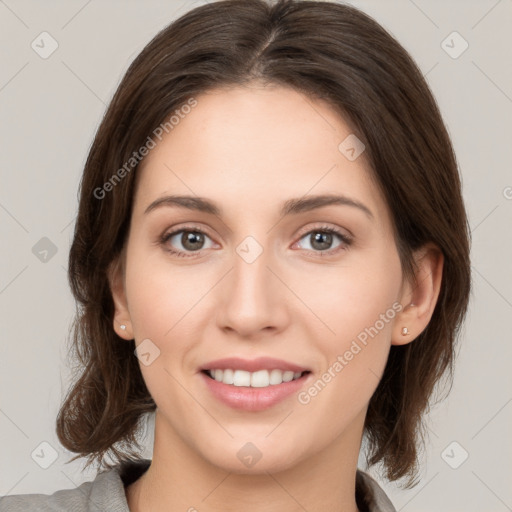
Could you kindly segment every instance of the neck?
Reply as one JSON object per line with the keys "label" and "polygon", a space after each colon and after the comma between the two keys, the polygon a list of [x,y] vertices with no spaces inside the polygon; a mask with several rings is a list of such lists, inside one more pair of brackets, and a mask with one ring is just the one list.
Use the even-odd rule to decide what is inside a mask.
{"label": "neck", "polygon": [[125,489],[130,512],[156,512],[172,510],[181,510],[190,512],[241,511],[247,512],[266,511],[293,512],[300,510],[330,512],[358,512],[355,497],[355,482],[358,455],[361,443],[363,417],[322,450],[309,457],[305,457],[288,469],[277,471],[267,468],[258,473],[244,474],[230,472],[210,463],[184,442],[168,425],[157,410],[155,421],[155,439],[151,466],[140,478]]}

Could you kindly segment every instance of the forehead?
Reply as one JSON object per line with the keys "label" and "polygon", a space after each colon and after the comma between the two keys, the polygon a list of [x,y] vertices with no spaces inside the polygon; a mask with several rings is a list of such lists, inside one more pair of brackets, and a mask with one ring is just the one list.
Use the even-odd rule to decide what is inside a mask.
{"label": "forehead", "polygon": [[241,199],[245,210],[281,203],[290,197],[299,197],[309,194],[344,193],[373,204],[377,213],[386,208],[373,180],[364,153],[352,162],[339,150],[339,144],[353,134],[352,126],[325,102],[312,99],[292,89],[284,87],[251,85],[209,91],[196,97],[196,105],[187,111],[146,157],[138,170],[135,207],[140,210],[160,196],[167,194],[181,194],[206,196],[222,204],[228,204],[232,200],[239,205]]}

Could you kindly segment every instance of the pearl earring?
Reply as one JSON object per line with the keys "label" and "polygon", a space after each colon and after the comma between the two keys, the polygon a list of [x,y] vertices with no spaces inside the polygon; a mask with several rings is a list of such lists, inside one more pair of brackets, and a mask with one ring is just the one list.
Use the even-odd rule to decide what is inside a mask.
{"label": "pearl earring", "polygon": [[401,331],[401,333],[404,337],[405,336],[410,334],[408,329],[407,327],[403,327]]}
{"label": "pearl earring", "polygon": [[123,330],[126,330],[126,325],[122,324],[121,326],[120,324],[120,328]]}

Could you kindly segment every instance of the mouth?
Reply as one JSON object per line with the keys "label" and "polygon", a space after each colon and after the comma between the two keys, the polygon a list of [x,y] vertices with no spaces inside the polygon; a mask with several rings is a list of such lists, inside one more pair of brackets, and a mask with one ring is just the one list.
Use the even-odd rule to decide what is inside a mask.
{"label": "mouth", "polygon": [[224,405],[236,410],[248,412],[255,412],[267,410],[289,399],[307,385],[313,377],[312,371],[297,364],[278,359],[267,357],[262,357],[252,360],[236,357],[232,357],[209,362],[198,370],[204,384],[212,397]]}
{"label": "mouth", "polygon": [[311,373],[309,370],[299,371],[276,369],[264,369],[253,372],[239,369],[229,368],[223,369],[219,368],[200,370],[209,378],[216,381],[230,386],[239,387],[264,388],[275,386],[298,380]]}

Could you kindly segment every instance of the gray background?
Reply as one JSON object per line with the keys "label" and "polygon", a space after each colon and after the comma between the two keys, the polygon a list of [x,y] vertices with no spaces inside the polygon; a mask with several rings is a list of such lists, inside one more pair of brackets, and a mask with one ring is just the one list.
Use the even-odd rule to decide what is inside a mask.
{"label": "gray background", "polygon": [[[66,341],[74,306],[67,284],[66,267],[77,204],[76,193],[87,152],[104,110],[128,65],[148,41],[172,20],[203,1],[39,1],[0,0],[0,108],[1,124],[0,235],[2,243],[0,285],[1,342],[0,365],[0,495],[36,492],[48,493],[75,486],[94,477],[94,468],[81,473],[82,461],[66,464],[71,454],[60,446],[53,429],[58,407],[69,382]],[[510,316],[512,312],[512,176],[511,169],[512,69],[512,0],[484,1],[369,0],[352,2],[390,30],[415,58],[435,93],[453,140],[461,168],[463,188],[473,234],[472,257],[474,286],[469,315],[465,327],[451,397],[432,410],[429,418],[430,438],[418,487],[405,491],[393,484],[382,483],[399,511],[512,511],[511,461],[512,447],[510,432],[512,409]],[[59,43],[56,51],[44,60],[30,45],[45,30]],[[451,32],[457,31],[470,47],[455,59],[465,43]],[[146,458],[151,456],[151,436],[146,437]],[[52,452],[57,458],[46,470],[39,466],[51,463]],[[52,243],[58,251],[52,256]]]}

